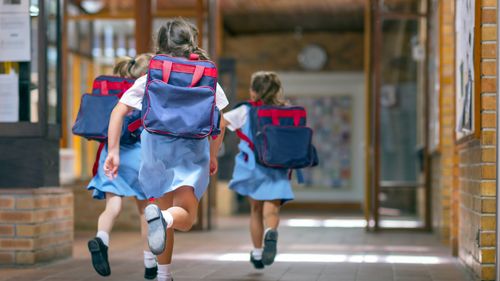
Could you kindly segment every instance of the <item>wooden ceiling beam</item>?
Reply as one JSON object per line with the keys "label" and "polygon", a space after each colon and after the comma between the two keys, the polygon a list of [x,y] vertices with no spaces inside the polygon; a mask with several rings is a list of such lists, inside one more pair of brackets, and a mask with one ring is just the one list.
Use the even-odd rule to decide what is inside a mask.
{"label": "wooden ceiling beam", "polygon": [[152,0],[135,0],[134,18],[135,20],[135,34],[136,46],[137,54],[151,52],[152,48],[152,18],[153,20],[152,11]]}
{"label": "wooden ceiling beam", "polygon": [[[134,11],[121,11],[118,13],[112,13],[108,10],[94,14],[90,14],[70,15],[66,18],[69,20],[88,20],[111,19],[134,19]],[[179,17],[194,18],[198,15],[196,8],[177,8],[179,9],[157,10],[152,13],[153,18],[164,18]],[[203,13],[206,13],[205,9]]]}

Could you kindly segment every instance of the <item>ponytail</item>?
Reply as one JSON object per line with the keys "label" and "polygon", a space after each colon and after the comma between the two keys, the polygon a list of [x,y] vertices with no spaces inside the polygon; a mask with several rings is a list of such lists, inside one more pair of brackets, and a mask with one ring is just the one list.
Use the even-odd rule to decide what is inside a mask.
{"label": "ponytail", "polygon": [[129,69],[131,65],[131,61],[134,59],[130,57],[122,57],[124,58],[120,58],[113,68],[113,74],[121,77],[125,77],[128,78],[129,76]]}
{"label": "ponytail", "polygon": [[166,54],[171,56],[188,58],[193,53],[198,55],[200,59],[205,60],[209,59],[207,52],[198,46],[198,30],[194,25],[181,18],[178,18],[169,20],[162,25],[158,31],[156,39],[156,52],[159,54]]}
{"label": "ponytail", "polygon": [[274,72],[259,71],[254,73],[251,78],[251,90],[255,92],[259,101],[260,99],[264,104],[271,105],[275,105],[282,106],[286,104],[286,103],[283,97],[283,90],[281,82],[277,74]]}
{"label": "ponytail", "polygon": [[149,62],[154,55],[149,53],[145,53],[139,55],[134,58],[129,57],[125,57],[119,60],[115,65],[113,69],[113,73],[118,76],[127,78],[136,79],[146,74],[148,68]]}

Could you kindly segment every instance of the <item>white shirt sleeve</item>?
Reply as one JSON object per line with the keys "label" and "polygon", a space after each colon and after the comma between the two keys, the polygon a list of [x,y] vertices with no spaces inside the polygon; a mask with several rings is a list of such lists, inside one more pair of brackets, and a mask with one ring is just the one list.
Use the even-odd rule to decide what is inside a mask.
{"label": "white shirt sleeve", "polygon": [[248,118],[248,107],[246,106],[240,106],[226,113],[224,113],[223,118],[229,123],[227,127],[232,131],[234,131],[243,127],[243,125],[247,122]]}
{"label": "white shirt sleeve", "polygon": [[[144,97],[147,80],[147,74],[137,79],[134,83],[131,88],[130,88],[125,92],[120,100],[120,102],[126,105],[134,108],[138,110],[142,110],[142,101]],[[221,86],[217,82],[216,93],[216,106],[221,110],[225,108],[229,103],[225,94]]]}
{"label": "white shirt sleeve", "polygon": [[217,82],[216,91],[216,105],[219,110],[222,111],[229,103],[224,91],[221,86]]}
{"label": "white shirt sleeve", "polygon": [[147,81],[147,75],[146,75],[139,77],[134,83],[122,96],[120,100],[120,102],[126,105],[134,108],[138,110],[142,110],[142,101],[145,94],[145,90]]}

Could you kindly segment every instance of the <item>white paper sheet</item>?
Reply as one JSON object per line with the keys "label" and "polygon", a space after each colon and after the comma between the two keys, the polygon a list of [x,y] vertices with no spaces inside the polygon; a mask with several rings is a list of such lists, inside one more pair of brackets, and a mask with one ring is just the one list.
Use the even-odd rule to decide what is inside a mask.
{"label": "white paper sheet", "polygon": [[30,20],[29,13],[14,13],[12,14],[0,13],[0,61],[9,61],[13,62],[24,61],[30,61],[31,54],[30,53]]}
{"label": "white paper sheet", "polygon": [[18,74],[11,70],[9,74],[0,74],[0,122],[19,122],[19,79]]}
{"label": "white paper sheet", "polygon": [[0,0],[0,13],[25,13],[29,11],[29,0]]}

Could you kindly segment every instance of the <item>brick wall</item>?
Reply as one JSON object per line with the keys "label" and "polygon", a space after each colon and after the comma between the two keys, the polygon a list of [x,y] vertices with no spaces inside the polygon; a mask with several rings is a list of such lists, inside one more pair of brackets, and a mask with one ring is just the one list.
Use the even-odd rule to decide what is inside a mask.
{"label": "brick wall", "polygon": [[46,262],[72,256],[73,230],[73,196],[70,190],[59,188],[39,188],[37,189],[0,189],[0,265],[31,265],[42,262]]}
{"label": "brick wall", "polygon": [[336,33],[316,32],[297,35],[292,33],[286,34],[269,34],[247,35],[233,37],[227,36],[224,39],[224,45],[223,56],[236,59],[237,63],[238,97],[242,99],[248,98],[248,91],[251,73],[260,70],[291,71],[302,71],[297,58],[301,50],[308,44],[317,44],[321,46],[326,50],[328,57],[328,61],[323,71],[363,71],[364,43],[364,36],[362,32],[356,33],[352,32]]}
{"label": "brick wall", "polygon": [[480,139],[471,141],[460,146],[459,151],[459,161],[460,173],[459,180],[460,202],[460,221],[458,233],[459,239],[459,257],[472,272],[481,280],[494,280],[495,240],[494,234],[495,228],[495,144],[496,138],[495,119],[496,75],[495,71],[496,55],[496,1],[490,0],[484,0],[476,2],[481,4],[481,60],[480,64],[481,78],[480,85],[481,105],[481,116]]}
{"label": "brick wall", "polygon": [[[87,181],[73,185],[71,188],[73,191],[75,199],[75,230],[97,230],[97,220],[100,214],[105,209],[105,200],[96,200],[92,198],[92,193],[86,189]],[[123,198],[122,210],[114,225],[113,230],[140,230],[140,219],[134,198]]]}

